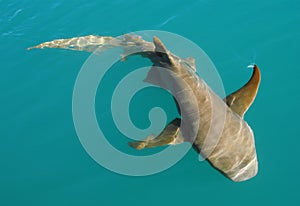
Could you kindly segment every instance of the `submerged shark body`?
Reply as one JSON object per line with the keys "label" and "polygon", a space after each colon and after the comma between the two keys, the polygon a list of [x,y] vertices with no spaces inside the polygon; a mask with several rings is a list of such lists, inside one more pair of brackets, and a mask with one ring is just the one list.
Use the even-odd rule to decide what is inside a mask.
{"label": "submerged shark body", "polygon": [[256,176],[258,169],[258,165],[253,132],[247,123],[243,119],[244,114],[248,109],[254,100],[257,92],[260,81],[260,71],[256,65],[253,66],[253,73],[251,79],[242,88],[226,97],[225,101],[215,94],[205,82],[196,74],[196,70],[193,58],[182,59],[169,52],[158,38],[154,37],[153,43],[145,41],[140,36],[130,35],[125,35],[119,38],[95,36],[91,36],[77,37],[69,39],[61,39],[43,43],[28,49],[37,48],[60,48],[92,52],[96,51],[100,51],[115,47],[122,47],[124,51],[123,56],[125,58],[129,55],[141,55],[151,60],[153,65],[148,74],[145,81],[159,86],[170,91],[173,95],[179,111],[181,118],[177,118],[170,122],[160,134],[156,137],[150,136],[143,141],[132,142],[128,144],[137,149],[149,148],[158,146],[178,144],[184,142],[190,142],[195,150],[210,162],[210,164],[230,179],[237,182],[246,180]]}

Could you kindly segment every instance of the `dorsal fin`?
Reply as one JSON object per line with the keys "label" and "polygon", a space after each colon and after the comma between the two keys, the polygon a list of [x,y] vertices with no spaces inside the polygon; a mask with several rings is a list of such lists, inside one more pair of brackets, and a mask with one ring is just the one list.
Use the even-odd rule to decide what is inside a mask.
{"label": "dorsal fin", "polygon": [[187,62],[188,62],[190,66],[191,66],[194,71],[196,71],[195,59],[192,57],[188,57],[184,60]]}
{"label": "dorsal fin", "polygon": [[153,40],[155,47],[155,51],[158,52],[167,53],[167,50],[160,39],[156,36],[155,37],[154,35]]}
{"label": "dorsal fin", "polygon": [[158,37],[154,36],[153,40],[155,47],[155,51],[156,55],[160,57],[162,61],[170,65],[173,65],[173,60],[169,53],[169,52]]}
{"label": "dorsal fin", "polygon": [[260,77],[261,77],[259,68],[255,65],[253,67],[253,71],[252,76],[250,79],[243,87],[238,90],[227,96],[225,100],[227,104],[231,109],[242,117],[243,117],[245,113],[251,105],[255,99],[260,82]]}

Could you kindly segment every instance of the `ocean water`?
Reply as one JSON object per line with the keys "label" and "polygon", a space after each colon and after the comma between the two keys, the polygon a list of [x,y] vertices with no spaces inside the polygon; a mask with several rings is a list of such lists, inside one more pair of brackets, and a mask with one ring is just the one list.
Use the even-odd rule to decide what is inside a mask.
{"label": "ocean water", "polygon": [[[299,147],[300,141],[299,118],[300,94],[298,85],[300,76],[299,68],[300,42],[300,2],[296,0],[253,1],[218,1],[212,0],[188,1],[141,1],[135,0],[87,1],[55,0],[51,1],[23,0],[0,0],[0,39],[1,63],[0,88],[1,92],[0,161],[0,205],[139,205],[299,205],[300,168],[299,161]],[[254,130],[259,163],[259,172],[256,177],[246,182],[238,183],[231,182],[215,170],[206,162],[199,162],[195,151],[190,150],[186,156],[171,168],[155,175],[136,177],[126,176],[114,173],[97,164],[86,152],[80,143],[74,127],[72,115],[72,97],[74,84],[81,67],[88,57],[89,53],[61,50],[41,50],[27,51],[26,48],[53,39],[93,34],[115,36],[138,30],[160,30],[172,32],[184,36],[199,45],[212,59],[221,77],[227,94],[242,86],[249,78],[251,74],[246,68],[248,64],[255,63],[260,67],[262,74],[261,86],[255,102],[247,113],[245,119]],[[149,109],[152,105],[164,107],[170,121],[176,114],[176,109],[168,94],[162,90],[153,90],[149,89],[136,95],[132,102],[131,114],[133,120],[139,128],[147,127],[149,123],[147,117]],[[119,149],[139,156],[139,152],[128,149],[127,139],[120,134],[114,126],[108,109],[109,101],[102,102],[97,96],[97,115],[105,119],[105,131],[110,137],[110,141]],[[114,70],[115,78],[124,73]],[[116,81],[111,76],[111,82],[106,79],[106,85]],[[112,90],[108,89],[102,92],[108,95]]]}

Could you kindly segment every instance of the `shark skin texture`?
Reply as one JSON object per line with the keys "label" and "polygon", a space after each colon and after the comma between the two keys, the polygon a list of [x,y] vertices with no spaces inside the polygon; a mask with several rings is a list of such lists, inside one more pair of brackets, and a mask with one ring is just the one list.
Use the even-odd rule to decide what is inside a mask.
{"label": "shark skin texture", "polygon": [[101,52],[111,48],[118,47],[123,49],[122,57],[124,61],[129,55],[138,55],[150,59],[153,64],[144,81],[161,87],[171,92],[181,117],[177,118],[170,122],[158,136],[150,136],[142,141],[129,142],[130,146],[136,149],[153,148],[153,147],[179,144],[183,142],[190,142],[195,150],[208,161],[216,169],[229,179],[235,182],[239,182],[247,180],[255,176],[258,171],[258,164],[253,131],[244,119],[244,115],[255,99],[259,86],[261,77],[259,68],[253,64],[253,72],[249,81],[242,87],[228,96],[223,100],[217,95],[211,89],[197,73],[194,58],[189,58],[183,59],[171,53],[166,48],[158,37],[153,37],[153,43],[144,40],[139,36],[130,34],[118,37],[100,36],[91,35],[66,39],[59,39],[43,43],[33,47],[28,48],[28,50],[35,49],[56,48],[90,52]]}

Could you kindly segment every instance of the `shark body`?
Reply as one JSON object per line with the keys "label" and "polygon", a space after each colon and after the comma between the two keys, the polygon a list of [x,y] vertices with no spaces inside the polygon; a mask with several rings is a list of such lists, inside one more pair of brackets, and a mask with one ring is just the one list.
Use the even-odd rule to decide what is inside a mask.
{"label": "shark body", "polygon": [[210,162],[212,166],[233,181],[237,182],[244,181],[253,177],[258,173],[258,164],[254,138],[252,130],[243,118],[245,113],[253,102],[256,96],[260,81],[260,72],[257,66],[253,64],[253,71],[252,76],[248,82],[241,88],[235,92],[227,96],[224,100],[214,93],[206,83],[197,75],[194,61],[192,58],[184,59],[180,58],[168,51],[161,41],[155,36],[152,42],[148,42],[144,40],[139,36],[131,35],[125,35],[118,38],[97,36],[89,35],[91,36],[78,37],[67,39],[60,39],[44,43],[28,49],[39,48],[59,48],[92,52],[97,51],[101,51],[115,47],[120,47],[124,49],[123,58],[129,55],[139,55],[148,58],[152,61],[153,65],[148,74],[145,81],[159,86],[170,91],[173,95],[179,111],[181,118],[177,118],[170,122],[158,136],[154,137],[150,136],[142,141],[130,142],[129,145],[137,149],[149,148],[166,145],[172,145],[184,142],[190,142],[195,150]]}

